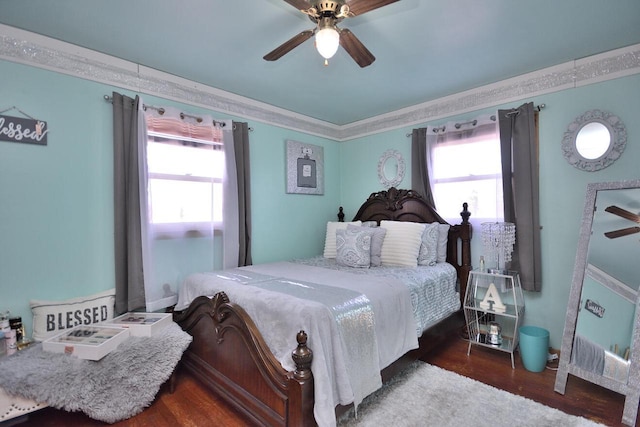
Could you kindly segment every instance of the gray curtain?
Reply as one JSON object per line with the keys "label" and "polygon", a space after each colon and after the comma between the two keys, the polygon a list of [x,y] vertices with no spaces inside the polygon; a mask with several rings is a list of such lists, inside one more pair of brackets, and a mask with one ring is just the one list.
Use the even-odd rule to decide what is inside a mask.
{"label": "gray curtain", "polygon": [[435,207],[434,201],[429,178],[428,167],[428,161],[427,128],[420,128],[412,130],[411,163],[411,189],[418,192],[431,206]]}
{"label": "gray curtain", "polygon": [[247,123],[241,122],[233,122],[233,135],[237,176],[239,227],[239,249],[238,266],[252,265],[251,248],[251,221],[250,166],[249,143],[249,129]]}
{"label": "gray curtain", "polygon": [[112,96],[113,112],[114,200],[114,234],[116,298],[115,305],[115,312],[119,314],[146,306],[144,286],[139,194],[138,108],[140,100],[137,95],[135,99],[113,92]]}
{"label": "gray curtain", "polygon": [[541,258],[540,235],[539,196],[539,178],[537,133],[536,118],[533,103],[527,103],[515,109],[498,111],[499,117],[504,201],[504,221],[516,224],[516,240],[510,268],[520,272],[523,290],[534,291],[541,291]]}

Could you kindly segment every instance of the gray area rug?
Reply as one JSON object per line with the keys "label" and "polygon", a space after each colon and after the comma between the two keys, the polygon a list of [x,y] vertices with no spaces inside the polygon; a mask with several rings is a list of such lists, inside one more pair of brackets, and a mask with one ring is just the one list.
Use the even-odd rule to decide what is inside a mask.
{"label": "gray area rug", "polygon": [[97,420],[112,423],[129,418],[141,412],[152,403],[162,384],[168,379],[193,338],[173,322],[153,337],[130,337],[100,361],[83,360],[69,355],[42,351],[41,343],[0,360],[0,386],[8,393],[46,403],[50,406],[72,412],[80,411]]}
{"label": "gray area rug", "polygon": [[539,427],[598,426],[600,425],[584,418],[573,416],[523,397],[515,395],[488,385],[426,363],[417,362],[389,384],[364,400],[358,408],[356,419],[352,408],[338,420],[338,426],[391,426],[395,427],[454,426],[524,426]]}

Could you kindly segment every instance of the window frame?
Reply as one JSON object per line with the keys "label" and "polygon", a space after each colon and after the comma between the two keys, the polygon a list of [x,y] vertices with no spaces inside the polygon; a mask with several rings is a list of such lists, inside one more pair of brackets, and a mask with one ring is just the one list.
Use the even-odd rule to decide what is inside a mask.
{"label": "window frame", "polygon": [[[488,155],[501,157],[499,130],[496,123],[495,132],[487,132],[474,135],[465,136],[465,131],[460,131],[460,135],[455,135],[444,141],[432,140],[428,148],[431,165],[429,165],[430,174],[430,184],[435,203],[441,215],[448,221],[459,221],[459,210],[463,202],[469,203],[469,208],[473,213],[472,222],[479,223],[489,221],[502,221],[504,217],[504,199],[502,187],[502,172],[501,161],[497,162],[493,173],[485,173],[475,174],[471,172],[454,176],[437,177],[436,174],[439,168],[435,167],[437,160],[437,149],[442,148],[460,147],[454,158],[473,155],[464,146],[475,144],[486,143],[488,140],[494,144],[492,150]],[[447,191],[438,191],[439,184],[468,184],[480,181],[494,181],[495,191],[490,193],[491,197],[490,204],[496,207],[494,213],[490,216],[485,213],[483,217],[479,215],[481,211],[479,205],[473,206],[473,198],[465,197],[461,201],[459,197],[455,198],[456,203],[451,202],[452,198],[443,198],[441,194],[452,194]],[[434,130],[450,128],[449,124]],[[486,197],[486,190],[482,192],[482,196]],[[446,206],[446,210],[442,211],[444,205]],[[443,134],[441,138],[447,138]]]}
{"label": "window frame", "polygon": [[[147,194],[149,210],[148,226],[150,227],[150,235],[155,240],[182,238],[193,238],[210,237],[218,235],[222,235],[222,231],[224,220],[171,222],[153,222],[151,215],[152,207],[150,188],[150,184],[152,180],[163,180],[177,182],[199,182],[210,183],[213,188],[216,184],[223,185],[223,177],[208,177],[183,174],[177,174],[147,171]],[[147,129],[147,136],[145,150],[145,154],[148,159],[148,154],[149,144],[177,144],[185,142],[215,147],[219,146],[224,156],[223,142],[205,140],[168,133],[158,132]],[[176,142],[162,141],[157,141],[156,138],[168,139]]]}

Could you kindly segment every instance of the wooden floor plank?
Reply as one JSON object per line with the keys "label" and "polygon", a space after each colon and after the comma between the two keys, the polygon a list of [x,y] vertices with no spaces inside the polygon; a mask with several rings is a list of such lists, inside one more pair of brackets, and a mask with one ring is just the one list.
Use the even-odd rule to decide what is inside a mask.
{"label": "wooden floor plank", "polygon": [[[574,377],[570,375],[565,396],[554,392],[555,370],[547,369],[540,373],[533,373],[525,370],[517,353],[515,359],[516,367],[512,369],[509,354],[473,346],[471,354],[467,356],[467,342],[459,337],[453,337],[423,359],[426,362],[528,398],[571,414],[582,416],[607,425],[616,427],[620,426],[624,400],[623,396]],[[175,392],[170,393],[167,385],[163,386],[153,404],[140,414],[129,419],[112,425],[116,427],[144,427],[181,426],[190,427],[213,426],[247,426],[247,422],[238,412],[223,403],[186,372],[178,371]],[[46,407],[24,419],[20,426],[107,426],[80,413],[71,413]]]}

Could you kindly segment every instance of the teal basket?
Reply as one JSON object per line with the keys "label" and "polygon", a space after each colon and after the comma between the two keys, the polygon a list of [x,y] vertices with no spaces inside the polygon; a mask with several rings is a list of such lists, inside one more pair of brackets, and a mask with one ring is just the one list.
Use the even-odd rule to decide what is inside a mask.
{"label": "teal basket", "polygon": [[545,329],[534,326],[523,326],[519,328],[519,344],[520,352],[523,364],[526,370],[533,372],[542,372],[546,366],[548,357],[549,339],[549,332]]}

